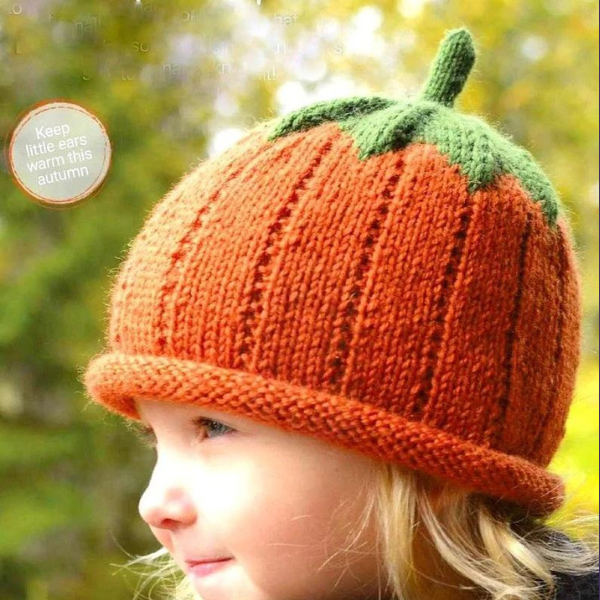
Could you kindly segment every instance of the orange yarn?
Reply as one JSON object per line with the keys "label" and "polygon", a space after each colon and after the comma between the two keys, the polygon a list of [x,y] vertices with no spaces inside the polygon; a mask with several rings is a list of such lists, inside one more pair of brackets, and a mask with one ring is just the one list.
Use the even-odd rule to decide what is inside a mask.
{"label": "orange yarn", "polygon": [[562,479],[545,470],[563,437],[579,359],[580,314],[579,279],[570,226],[562,214],[553,230],[540,207],[513,174],[500,174],[491,184],[470,193],[467,178],[435,144],[413,142],[400,149],[359,159],[354,137],[332,120],[270,140],[274,120],[261,123],[230,149],[185,175],[152,210],[131,247],[113,286],[107,349],[92,359],[83,380],[91,398],[127,418],[140,419],[131,400],[136,397],[207,405],[318,438],[388,461],[394,461],[491,496],[526,506],[540,516],[556,510],[565,500]]}

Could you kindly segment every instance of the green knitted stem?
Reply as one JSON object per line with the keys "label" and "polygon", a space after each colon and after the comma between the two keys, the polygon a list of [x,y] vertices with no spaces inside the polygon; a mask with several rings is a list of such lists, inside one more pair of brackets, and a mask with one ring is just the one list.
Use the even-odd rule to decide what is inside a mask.
{"label": "green knitted stem", "polygon": [[476,59],[476,54],[471,33],[465,28],[450,31],[441,43],[426,83],[423,88],[419,98],[423,100],[431,100],[452,108],[456,98],[462,90]]}
{"label": "green knitted stem", "polygon": [[477,116],[461,114],[453,108],[455,99],[462,90],[475,61],[476,54],[471,35],[465,27],[449,32],[441,43],[426,83],[417,98],[411,101],[395,100],[379,96],[346,98],[314,103],[277,119],[268,139],[272,141],[284,136],[316,127],[325,122],[335,122],[354,138],[360,160],[366,160],[373,156],[401,149],[412,143],[425,143],[434,145],[447,156],[450,164],[457,164],[468,180],[469,192],[473,192],[491,183],[499,176],[506,173],[512,174],[529,194],[534,202],[539,202],[548,224],[555,229],[559,215],[564,209],[551,183],[540,166],[531,154]]}

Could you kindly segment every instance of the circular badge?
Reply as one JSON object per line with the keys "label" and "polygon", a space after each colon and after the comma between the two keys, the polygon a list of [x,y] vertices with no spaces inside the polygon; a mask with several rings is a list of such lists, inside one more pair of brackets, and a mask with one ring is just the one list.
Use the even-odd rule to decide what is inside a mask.
{"label": "circular badge", "polygon": [[111,159],[111,147],[106,128],[92,112],[71,101],[53,100],[37,104],[25,113],[13,130],[8,147],[7,162],[15,181],[24,192],[45,206],[57,208],[75,205],[91,195],[101,186],[109,170]]}

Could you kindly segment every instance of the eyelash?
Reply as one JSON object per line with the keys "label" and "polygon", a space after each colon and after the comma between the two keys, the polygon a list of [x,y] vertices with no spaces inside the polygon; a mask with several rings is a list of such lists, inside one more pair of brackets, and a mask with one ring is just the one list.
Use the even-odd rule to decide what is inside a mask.
{"label": "eyelash", "polygon": [[[136,423],[131,426],[134,433],[142,443],[145,446],[152,449],[156,449],[156,440],[152,429],[140,423]],[[193,425],[201,430],[203,429],[207,429],[207,424],[214,424],[219,428],[224,429],[223,436],[234,432],[234,429],[218,421],[204,417],[200,417],[190,421]]]}

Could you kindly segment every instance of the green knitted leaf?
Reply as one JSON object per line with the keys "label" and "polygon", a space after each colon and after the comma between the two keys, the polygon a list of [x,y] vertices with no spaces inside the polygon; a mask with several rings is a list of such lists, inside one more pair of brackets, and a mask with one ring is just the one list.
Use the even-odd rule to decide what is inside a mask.
{"label": "green knitted leaf", "polygon": [[349,133],[354,139],[359,150],[359,158],[366,161],[370,156],[390,152],[408,145],[423,128],[427,122],[439,108],[437,104],[430,102],[413,103],[396,101],[386,108],[365,116],[358,117],[354,116],[339,122],[339,127]]}
{"label": "green knitted leaf", "polygon": [[269,138],[271,140],[296,132],[316,127],[327,121],[341,121],[355,115],[368,114],[395,103],[394,100],[382,97],[373,96],[371,97],[352,97],[330,101],[321,101],[293,112],[278,120]]}
{"label": "green knitted leaf", "polygon": [[405,147],[412,143],[425,143],[435,145],[441,153],[447,156],[450,164],[457,164],[468,181],[470,193],[491,184],[500,174],[509,173],[516,177],[535,203],[539,202],[548,223],[553,229],[563,208],[551,183],[540,166],[531,154],[477,116],[462,114],[453,108],[455,99],[462,90],[475,61],[476,53],[470,32],[465,28],[449,31],[441,44],[427,80],[416,100],[395,100],[378,96],[354,97],[318,102],[295,111],[278,119],[268,139],[272,141],[289,134],[310,129],[326,122],[335,122],[355,140],[360,160],[367,160],[372,156],[394,151]]}

